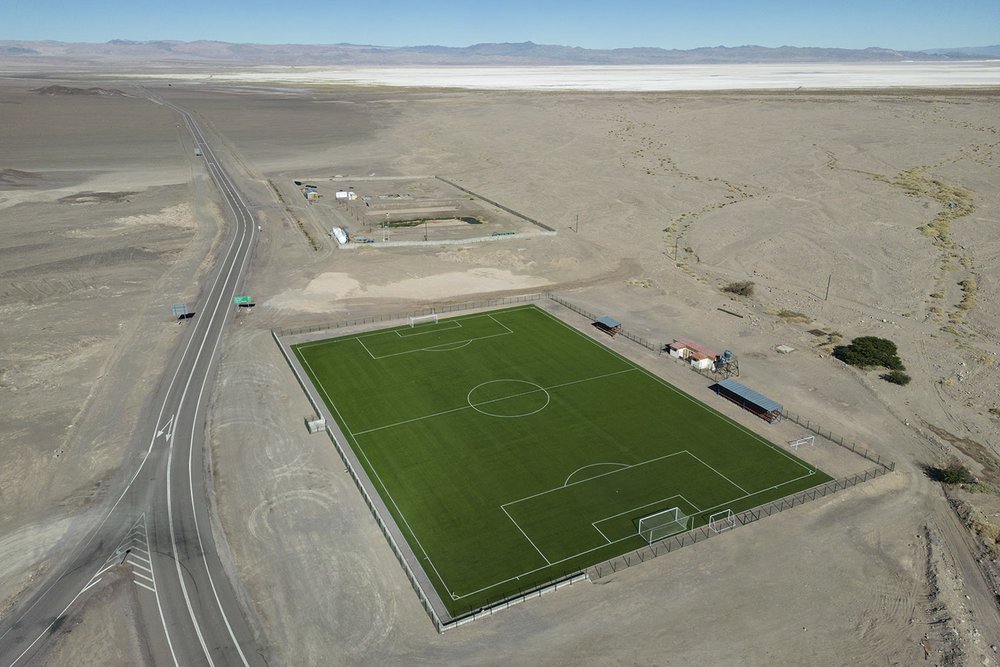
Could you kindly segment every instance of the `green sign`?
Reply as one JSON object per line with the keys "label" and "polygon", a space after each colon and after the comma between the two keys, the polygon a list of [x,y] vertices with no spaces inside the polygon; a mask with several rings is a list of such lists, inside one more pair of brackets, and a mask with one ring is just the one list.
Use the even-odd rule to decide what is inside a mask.
{"label": "green sign", "polygon": [[252,302],[252,296],[238,296],[233,298],[233,303],[238,305],[241,304],[248,304]]}

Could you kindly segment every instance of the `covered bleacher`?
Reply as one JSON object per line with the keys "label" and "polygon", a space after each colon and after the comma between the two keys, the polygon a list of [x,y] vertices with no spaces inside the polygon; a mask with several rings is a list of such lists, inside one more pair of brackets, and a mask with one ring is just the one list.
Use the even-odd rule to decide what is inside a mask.
{"label": "covered bleacher", "polygon": [[783,406],[775,401],[761,394],[730,378],[728,378],[717,383],[711,387],[713,391],[771,423],[777,422],[781,417]]}
{"label": "covered bleacher", "polygon": [[611,336],[614,336],[621,332],[622,326],[619,321],[607,315],[596,318],[594,326]]}

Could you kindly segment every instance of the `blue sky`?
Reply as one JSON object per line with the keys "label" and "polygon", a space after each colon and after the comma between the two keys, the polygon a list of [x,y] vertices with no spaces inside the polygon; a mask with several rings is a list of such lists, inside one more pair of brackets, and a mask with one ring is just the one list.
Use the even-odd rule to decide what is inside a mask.
{"label": "blue sky", "polygon": [[471,0],[464,2],[387,0],[290,2],[245,0],[0,0],[0,40],[51,40],[101,42],[116,38],[140,40],[163,39],[272,43],[348,43],[394,46],[436,44],[459,47],[480,42],[533,42],[599,48],[650,46],[685,49],[703,46],[755,44],[857,48],[876,46],[907,50],[944,47],[1000,44],[1000,0],[624,0],[620,1],[566,0]]}

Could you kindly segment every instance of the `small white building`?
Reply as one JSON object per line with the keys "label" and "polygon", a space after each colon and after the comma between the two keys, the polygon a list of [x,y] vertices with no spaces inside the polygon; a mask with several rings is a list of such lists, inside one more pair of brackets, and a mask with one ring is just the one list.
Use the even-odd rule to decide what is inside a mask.
{"label": "small white building", "polygon": [[719,354],[713,350],[693,341],[684,338],[675,340],[667,346],[668,353],[672,356],[680,359],[689,360],[692,366],[697,369],[706,370],[713,368],[715,361]]}

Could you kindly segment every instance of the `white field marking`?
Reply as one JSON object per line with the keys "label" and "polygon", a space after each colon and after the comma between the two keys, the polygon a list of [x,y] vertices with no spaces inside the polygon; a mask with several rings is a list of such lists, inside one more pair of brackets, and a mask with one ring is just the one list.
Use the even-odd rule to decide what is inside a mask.
{"label": "white field marking", "polygon": [[702,460],[697,456],[692,453],[688,452],[690,456],[691,456],[704,466],[711,470],[717,475],[725,480],[729,483],[737,488],[745,494],[751,493],[731,480],[713,467]]}
{"label": "white field marking", "polygon": [[[525,417],[535,414],[548,406],[551,400],[551,396],[546,389],[535,383],[526,380],[506,379],[488,381],[475,386],[468,392],[466,400],[470,407],[484,415],[495,417],[506,418]],[[478,409],[479,406],[498,402],[522,396],[538,393],[539,391],[545,394],[545,404],[531,412],[515,415],[501,415]],[[533,386],[537,389],[502,397],[479,403],[474,403],[471,399],[473,393],[480,387],[497,382],[516,382]]]}
{"label": "white field marking", "polygon": [[361,453],[385,494],[396,510],[410,534],[440,582],[446,590],[450,590],[428,553],[408,522],[405,516],[379,475],[364,449],[349,428],[337,406],[330,398],[324,387],[320,381],[320,389],[327,397],[328,403],[336,414],[347,435],[354,443],[353,451]]}
{"label": "white field marking", "polygon": [[136,579],[132,581],[137,585],[143,588],[152,592],[156,593],[155,589]]}
{"label": "white field marking", "polygon": [[148,575],[144,574],[140,572],[133,571],[132,573],[134,577],[140,577],[151,582],[152,581],[152,577]]}
{"label": "white field marking", "polygon": [[102,577],[98,577],[89,583],[82,589],[81,593],[95,586],[102,581]]}
{"label": "white field marking", "polygon": [[148,565],[151,561],[147,558],[142,557],[136,553],[139,549],[137,547],[133,547],[130,555],[130,559],[140,560]]}
{"label": "white field marking", "polygon": [[506,330],[509,334],[515,333],[511,329],[495,318],[492,313],[487,313],[487,317]]}
{"label": "white field marking", "polygon": [[371,352],[364,343],[360,336],[354,339],[356,340],[360,343],[363,348],[369,355],[373,360],[377,359]]}
{"label": "white field marking", "polygon": [[695,510],[694,514],[701,514],[701,509],[696,505],[688,500],[681,494],[674,494],[674,495],[655,500],[654,501],[630,508],[624,511],[598,519],[592,523],[601,523],[612,520],[625,515],[630,514],[648,507],[659,505],[665,505],[677,498],[680,499]]}
{"label": "white field marking", "polygon": [[613,542],[597,527],[596,523],[592,523],[592,525],[595,529],[605,540],[609,545]]}
{"label": "white field marking", "polygon": [[[381,355],[376,356],[372,354],[372,359],[379,360],[409,354],[433,351],[451,351],[449,350],[440,350],[436,349],[463,342],[470,343],[475,341],[484,340],[496,337],[505,336],[509,335],[514,332],[506,331],[508,332],[493,334],[455,341],[434,346]],[[365,347],[366,351],[369,348]]]}
{"label": "white field marking", "polygon": [[501,510],[505,513],[518,530],[539,554],[547,564],[551,565],[551,563],[545,555],[537,546],[520,526],[510,515],[504,507],[500,506]]}
{"label": "white field marking", "polygon": [[319,389],[327,399],[327,405],[332,406],[340,418],[340,422],[350,435],[351,433],[350,429],[346,422],[329,395],[322,382],[318,378],[318,376],[311,367],[307,359],[303,356],[301,359],[302,363],[307,367],[312,376],[315,378],[314,383],[319,385]]}
{"label": "white field marking", "polygon": [[503,504],[501,507],[512,505],[544,495],[562,490],[569,487],[610,475],[619,473],[625,470],[645,465],[671,457],[688,453],[684,450],[669,454],[626,466],[626,467],[604,473],[578,481],[552,488],[520,498]]}
{"label": "white field marking", "polygon": [[629,464],[618,463],[614,462],[604,462],[598,463],[590,464],[583,466],[572,472],[566,479],[563,485],[565,487],[570,483],[570,479],[577,473],[585,469],[590,467],[603,466],[610,466],[629,467]]}
{"label": "white field marking", "polygon": [[[145,553],[148,557],[149,553],[147,550],[146,550],[139,547],[133,547],[133,553],[138,552]],[[142,559],[148,561],[149,563],[148,558],[144,558]],[[136,556],[140,558],[142,557]]]}
{"label": "white field marking", "polygon": [[[404,335],[403,331],[407,331],[407,329],[396,329],[392,330],[399,338],[407,338],[429,334],[442,330],[448,330],[462,327],[461,323],[457,320],[453,319],[446,319],[437,323],[431,323],[427,325],[417,325],[417,327],[430,326],[435,327],[430,330],[424,330],[414,331],[413,327],[408,330],[412,332]],[[445,327],[441,326],[444,322],[452,325]]]}
{"label": "white field marking", "polygon": [[[481,588],[458,596],[456,599],[461,599],[482,593],[489,590],[543,570],[549,566],[543,566],[516,575]],[[582,551],[551,563],[552,566],[557,566],[562,563],[608,547],[610,545],[616,544],[638,538],[638,535],[630,535],[593,548]],[[711,511],[772,489],[766,489],[740,498],[735,498],[715,506],[700,511],[700,513]],[[779,486],[791,483],[810,476],[815,473],[812,471],[797,478],[783,482]]]}
{"label": "white field marking", "polygon": [[761,437],[725,415],[681,391],[666,381],[639,365],[632,362],[613,350],[590,338],[553,315],[542,309],[537,310],[590,343],[620,359],[683,398],[693,403],[698,407],[723,420],[780,455],[807,470],[814,470]]}
{"label": "white field marking", "polygon": [[[356,434],[351,432],[337,406],[331,399],[320,381],[316,380],[316,384],[318,384],[320,389],[327,398],[328,403],[337,414],[348,435],[356,446],[356,451],[360,452],[364,458],[379,484],[382,488],[386,496],[395,508],[402,520],[407,530],[413,538],[415,543],[423,554],[424,558],[430,565],[437,579],[444,586],[446,590],[451,591],[441,574],[437,569],[426,550],[408,523],[405,516],[381,479],[364,450],[355,436],[372,431],[359,432]],[[773,450],[781,452],[751,431],[749,431],[725,416],[712,410],[705,405],[684,394],[661,379],[650,373],[641,367],[632,363],[620,355],[583,335],[582,333],[570,327],[545,311],[528,305],[510,309],[506,309],[502,312],[512,312],[524,310],[534,310],[539,311],[586,340],[603,350],[611,353],[629,366],[629,368],[606,375],[614,375],[635,370],[640,370],[676,393],[678,393],[698,406],[706,410],[719,417],[748,434],[754,439],[768,446]],[[454,596],[454,599],[462,599],[479,594],[502,585],[512,582],[522,577],[528,576],[543,570],[552,565],[556,565],[588,554],[605,548],[609,545],[605,544],[600,546],[585,550],[552,563],[548,566],[544,566],[523,572],[515,576],[510,577],[472,591],[459,595]],[[809,472],[805,475],[781,483],[778,486],[789,484],[814,474],[814,470],[806,468]],[[610,542],[610,544],[615,544],[629,540],[638,538],[637,534],[616,540]],[[590,379],[598,379],[606,376],[600,376],[565,384],[574,384],[578,382],[584,382]],[[724,505],[741,500],[744,498],[739,498],[722,503]],[[378,430],[394,426],[397,424],[392,424],[371,430]],[[401,423],[432,417],[438,415],[429,415],[429,416]],[[799,461],[786,455],[786,457],[802,465]],[[751,497],[764,491],[761,491],[744,497]],[[437,414],[443,414],[456,411],[456,409]],[[299,358],[304,362],[308,365],[304,358]],[[322,341],[319,343],[324,343],[327,341]],[[297,346],[301,348],[305,346]],[[710,510],[715,508],[707,508]]]}
{"label": "white field marking", "polygon": [[[385,425],[351,433],[352,437],[367,434],[373,432],[440,416],[451,413],[469,409],[474,406],[469,404],[467,399],[467,404],[463,406],[446,410]],[[541,388],[546,392],[550,390],[599,379],[632,371],[635,370],[630,368],[610,373]],[[537,393],[538,389],[477,403],[475,404],[480,406],[532,393]],[[332,401],[320,382],[321,388],[332,405]]]}
{"label": "white field marking", "polygon": [[470,345],[474,341],[470,340],[462,341],[454,343],[448,343],[428,348],[423,348],[415,351],[426,352],[448,352],[464,348]]}
{"label": "white field marking", "polygon": [[812,476],[816,471],[811,471],[794,479],[787,480],[776,485],[733,499],[705,509],[703,512],[709,512],[713,510],[718,509],[736,502],[758,495],[767,491],[775,490],[780,487],[800,480]]}

